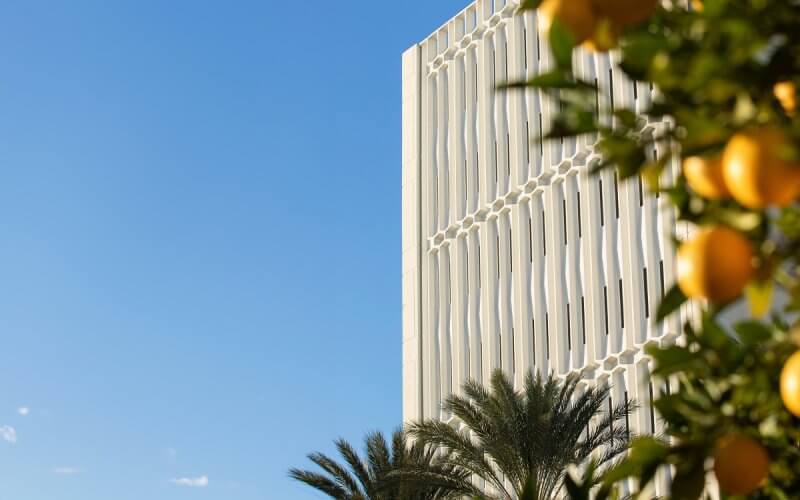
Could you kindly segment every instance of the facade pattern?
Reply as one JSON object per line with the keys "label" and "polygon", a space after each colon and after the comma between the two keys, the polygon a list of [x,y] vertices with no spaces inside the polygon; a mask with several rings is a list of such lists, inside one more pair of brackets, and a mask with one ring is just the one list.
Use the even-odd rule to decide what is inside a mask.
{"label": "facade pattern", "polygon": [[[406,422],[427,418],[452,419],[441,410],[440,402],[469,379],[485,381],[493,370],[500,367],[520,385],[529,370],[580,375],[582,385],[611,384],[613,404],[634,398],[642,408],[626,423],[634,433],[658,433],[661,429],[651,405],[653,398],[670,387],[654,387],[649,378],[650,361],[642,350],[650,343],[674,342],[688,309],[657,326],[653,318],[660,298],[674,281],[674,252],[669,237],[677,230],[673,212],[659,209],[662,200],[647,193],[639,180],[620,182],[611,169],[590,177],[587,172],[600,161],[592,137],[541,142],[557,104],[536,90],[496,92],[496,84],[529,78],[553,67],[547,40],[537,33],[535,12],[516,15],[517,0],[478,0],[403,55],[403,411]],[[614,68],[615,55],[576,51],[573,64],[581,78],[598,83],[597,107],[620,105],[640,110],[648,106],[653,91],[648,85],[632,82]],[[662,124],[649,123],[645,130],[656,135]],[[655,147],[648,153],[654,160],[664,152]]]}

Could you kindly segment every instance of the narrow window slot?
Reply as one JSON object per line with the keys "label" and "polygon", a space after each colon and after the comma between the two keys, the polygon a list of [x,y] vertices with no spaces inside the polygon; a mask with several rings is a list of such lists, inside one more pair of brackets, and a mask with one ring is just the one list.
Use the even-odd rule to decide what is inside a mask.
{"label": "narrow window slot", "polygon": [[[658,151],[657,147],[653,146],[653,151],[654,163],[658,164]],[[660,198],[660,190],[656,190],[655,192],[655,196],[657,199]],[[652,88],[652,83],[651,86]]]}
{"label": "narrow window slot", "polygon": [[524,68],[526,71],[528,67],[527,48],[527,29],[523,27],[523,50],[524,64]]}
{"label": "narrow window slot", "polygon": [[566,199],[562,200],[562,215],[564,235],[564,243],[565,247],[568,243],[567,224],[567,214]]}
{"label": "narrow window slot", "polygon": [[640,207],[643,206],[643,184],[641,176],[639,176],[638,179],[638,185],[639,197]]}
{"label": "narrow window slot", "polygon": [[603,190],[602,179],[598,179],[599,191],[599,198],[600,218],[601,226],[604,226],[604,211]]}
{"label": "narrow window slot", "polygon": [[[626,413],[625,416],[626,435],[629,439],[630,437],[630,418],[629,413]],[[624,403],[626,408],[628,407],[629,403],[628,397],[628,393],[626,390],[624,393]]]}
{"label": "narrow window slot", "polygon": [[665,294],[664,269],[663,261],[662,259],[659,263],[660,283],[661,297],[663,298]]}
{"label": "narrow window slot", "polygon": [[546,226],[545,213],[543,209],[541,213],[542,223],[542,235],[543,253],[546,257],[547,250],[546,239]]}
{"label": "narrow window slot", "polygon": [[609,70],[609,87],[610,105],[612,113],[615,108],[614,103],[614,94],[613,75],[613,71],[610,67]]}
{"label": "narrow window slot", "polygon": [[567,324],[567,334],[568,346],[568,350],[572,350],[571,341],[571,328],[570,309],[570,305],[568,302],[566,306]]}
{"label": "narrow window slot", "polygon": [[647,268],[643,266],[643,288],[644,302],[646,319],[650,317],[649,312],[649,302],[648,283]]}
{"label": "narrow window slot", "polygon": [[542,158],[544,154],[543,149],[543,142],[544,144],[543,135],[543,123],[541,111],[538,115],[539,121],[539,132],[538,130],[539,141],[540,155]]}
{"label": "narrow window slot", "polygon": [[448,301],[452,306],[452,295],[453,297],[452,288],[452,279],[450,259],[448,259],[447,262],[447,268],[448,278],[447,287],[448,297]]}
{"label": "narrow window slot", "polygon": [[508,45],[507,40],[504,40],[504,57],[505,61],[504,70],[504,77],[505,81],[508,81]]}
{"label": "narrow window slot", "polygon": [[619,219],[619,195],[618,176],[616,170],[614,173],[614,186],[615,208],[615,214],[617,219]]}
{"label": "narrow window slot", "polygon": [[536,345],[535,338],[536,334],[535,325],[535,319],[531,318],[531,333],[533,356],[534,361],[536,358]]}
{"label": "narrow window slot", "polygon": [[577,217],[578,233],[578,237],[582,239],[582,226],[581,203],[581,199],[580,192],[576,192],[577,206]]}
{"label": "narrow window slot", "polygon": [[529,125],[529,121],[526,120],[526,128],[525,143],[525,147],[526,163],[530,163],[530,138]]}
{"label": "narrow window slot", "polygon": [[550,358],[549,334],[549,317],[548,313],[545,313],[545,328],[546,352],[546,356],[549,361]]}
{"label": "narrow window slot", "polygon": [[609,334],[609,320],[608,303],[608,299],[607,286],[604,286],[603,290],[605,315],[604,317],[605,327],[605,332],[608,337]]}
{"label": "narrow window slot", "polygon": [[585,298],[583,295],[581,298],[581,318],[582,338],[583,344],[586,345],[586,327],[585,304]]}
{"label": "narrow window slot", "polygon": [[595,112],[596,116],[599,116],[600,112],[599,103],[599,90],[598,79],[596,78],[594,79],[595,89]]}
{"label": "narrow window slot", "polygon": [[620,317],[620,328],[624,328],[625,326],[624,320],[625,314],[624,304],[623,299],[623,282],[621,277],[618,282],[619,288],[619,301],[620,307],[619,311]]}

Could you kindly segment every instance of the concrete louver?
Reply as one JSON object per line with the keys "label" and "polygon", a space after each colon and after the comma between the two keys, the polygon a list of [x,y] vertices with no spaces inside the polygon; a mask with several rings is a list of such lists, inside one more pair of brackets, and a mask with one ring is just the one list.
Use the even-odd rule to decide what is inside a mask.
{"label": "concrete louver", "polygon": [[[586,173],[600,159],[593,149],[594,137],[537,142],[547,128],[556,105],[538,91],[495,92],[496,83],[523,79],[547,71],[552,65],[547,39],[538,37],[535,12],[516,15],[517,1],[478,0],[403,55],[403,152],[402,156],[403,250],[403,412],[406,422],[428,418],[450,419],[440,411],[440,402],[468,379],[485,380],[494,368],[503,368],[519,386],[528,370],[581,375],[581,385],[611,384],[614,403],[635,398],[642,407],[629,423],[632,433],[658,433],[661,427],[651,408],[652,398],[669,387],[653,387],[649,377],[650,361],[643,351],[646,344],[674,342],[689,308],[660,325],[654,323],[655,310],[664,291],[674,282],[674,253],[669,236],[677,228],[673,212],[659,209],[660,199],[647,193],[638,179],[620,182],[611,169],[590,177]],[[576,51],[574,65],[581,78],[598,83],[598,103],[645,109],[654,93],[648,85],[630,81],[613,67],[615,55]],[[662,124],[650,123],[645,130],[656,135]],[[666,175],[675,175],[678,164],[672,164]],[[654,148],[649,153],[653,159],[664,152]],[[667,478],[661,478],[658,490],[665,487]]]}

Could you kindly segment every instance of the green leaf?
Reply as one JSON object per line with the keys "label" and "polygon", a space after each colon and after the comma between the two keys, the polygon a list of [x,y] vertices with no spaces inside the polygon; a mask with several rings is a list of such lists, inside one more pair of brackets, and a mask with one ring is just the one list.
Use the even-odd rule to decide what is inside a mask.
{"label": "green leaf", "polygon": [[650,347],[646,351],[655,360],[655,368],[653,373],[658,375],[665,376],[677,372],[687,370],[694,367],[698,367],[701,363],[700,354],[691,351],[685,347],[676,345],[662,347]]}
{"label": "green leaf", "polygon": [[538,9],[543,0],[523,0],[520,4],[518,8],[519,11],[534,10]]}
{"label": "green leaf", "polygon": [[610,485],[629,477],[639,476],[645,470],[649,470],[656,468],[664,462],[669,450],[668,446],[662,441],[656,438],[647,436],[634,439],[631,444],[629,455],[623,460],[604,475],[603,480],[605,485]]}
{"label": "green leaf", "polygon": [[701,335],[698,336],[704,345],[710,346],[713,350],[719,350],[731,343],[731,339],[722,327],[715,321],[711,315],[705,314],[703,318],[702,329]]}
{"label": "green leaf", "polygon": [[576,45],[576,40],[574,36],[570,31],[560,20],[556,18],[552,22],[549,33],[549,40],[554,57],[558,68],[571,71],[572,65],[572,52]]}
{"label": "green leaf", "polygon": [[751,346],[758,345],[769,340],[772,336],[772,332],[766,325],[754,320],[748,320],[737,323],[733,326],[734,330],[737,334],[740,341],[746,346]]}
{"label": "green leaf", "polygon": [[557,68],[547,72],[539,74],[532,78],[524,81],[506,83],[497,85],[497,89],[529,88],[550,89],[573,88],[581,86],[587,86],[588,84],[584,82],[579,83],[572,77],[570,73],[560,68]]}
{"label": "green leaf", "polygon": [[697,463],[691,467],[685,468],[679,468],[671,485],[671,498],[674,500],[696,500],[702,495],[705,485],[705,472],[701,464]]}
{"label": "green leaf", "polygon": [[668,316],[679,309],[682,304],[688,300],[688,299],[676,283],[667,293],[666,293],[658,307],[656,318],[656,322],[661,322]]}
{"label": "green leaf", "polygon": [[787,236],[791,238],[800,238],[800,208],[796,206],[790,206],[782,209],[780,215],[776,221],[776,226]]}

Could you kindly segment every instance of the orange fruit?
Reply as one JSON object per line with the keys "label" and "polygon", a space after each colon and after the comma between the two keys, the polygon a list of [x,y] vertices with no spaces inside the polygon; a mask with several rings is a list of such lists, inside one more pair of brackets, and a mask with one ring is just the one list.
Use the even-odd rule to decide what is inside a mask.
{"label": "orange fruit", "polygon": [[678,250],[676,266],[678,286],[688,298],[705,299],[717,304],[724,304],[737,298],[754,275],[752,244],[738,232],[725,226],[709,226],[700,229],[692,238],[682,244]]}
{"label": "orange fruit", "polygon": [[780,378],[780,391],[783,402],[785,406],[790,412],[796,416],[800,416],[800,350],[789,357],[782,370]]}
{"label": "orange fruit", "polygon": [[774,96],[776,97],[787,114],[791,116],[795,113],[797,107],[796,96],[796,87],[794,83],[790,81],[783,81],[785,82],[780,82],[774,85],[773,90]]}
{"label": "orange fruit", "polygon": [[746,495],[757,489],[768,476],[769,458],[767,451],[759,442],[747,436],[733,432],[723,437],[718,441],[714,455],[714,470],[720,489],[725,493],[731,495]]}
{"label": "orange fruit", "polygon": [[785,159],[786,154],[791,152],[790,145],[780,128],[765,126],[738,133],[731,138],[725,148],[722,158],[722,166],[725,183],[734,199],[746,207],[760,209],[770,205],[785,206],[795,200],[800,193],[800,163]]}
{"label": "orange fruit", "polygon": [[639,23],[650,17],[656,9],[659,3],[658,0],[592,0],[595,12],[604,17],[608,17],[616,25],[622,27]]}
{"label": "orange fruit", "polygon": [[704,6],[702,2],[702,0],[693,0],[691,1],[692,9],[693,10],[697,12],[701,12],[704,10]]}
{"label": "orange fruit", "polygon": [[544,0],[538,10],[538,22],[540,30],[547,36],[554,21],[559,21],[564,27],[568,29],[575,39],[576,44],[580,44],[590,38],[594,32],[597,19],[591,7],[590,0]]}
{"label": "orange fruit", "polygon": [[724,181],[723,175],[721,158],[718,156],[711,158],[706,158],[695,156],[687,157],[683,162],[683,172],[689,186],[694,192],[708,199],[719,199],[729,197],[730,193]]}

